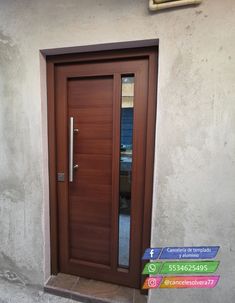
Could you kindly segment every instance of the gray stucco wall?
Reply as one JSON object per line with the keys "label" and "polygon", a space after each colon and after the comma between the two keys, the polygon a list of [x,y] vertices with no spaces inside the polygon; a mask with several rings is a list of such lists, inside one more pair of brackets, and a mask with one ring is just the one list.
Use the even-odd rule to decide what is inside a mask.
{"label": "gray stucco wall", "polygon": [[157,14],[148,12],[148,0],[94,0],[49,0],[24,0],[18,1],[0,0],[0,241],[0,272],[3,277],[4,270],[15,271],[24,282],[31,284],[42,284],[48,275],[49,261],[49,248],[44,246],[48,241],[48,199],[46,138],[45,63],[39,57],[39,50],[43,49],[153,38],[160,38],[159,74],[158,85],[158,108],[155,177],[154,203],[152,233],[152,246],[221,245],[221,250],[218,257],[221,261],[220,269],[221,281],[215,290],[157,290],[150,292],[150,302],[189,302],[230,303],[235,301],[234,277],[235,273],[235,98],[235,0],[205,0],[201,6],[161,12]]}

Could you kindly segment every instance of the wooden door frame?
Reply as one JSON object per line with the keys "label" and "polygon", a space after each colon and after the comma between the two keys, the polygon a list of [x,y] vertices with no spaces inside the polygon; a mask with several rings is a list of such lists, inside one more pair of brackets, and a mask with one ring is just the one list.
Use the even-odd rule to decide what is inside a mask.
{"label": "wooden door frame", "polygon": [[46,56],[47,70],[47,101],[48,135],[49,176],[49,192],[50,214],[50,233],[51,255],[51,274],[57,274],[59,271],[58,226],[57,187],[56,154],[56,137],[55,120],[54,69],[57,64],[72,62],[82,62],[103,61],[113,59],[148,58],[149,62],[148,97],[147,125],[146,154],[144,196],[143,229],[142,230],[142,252],[150,245],[152,210],[153,181],[154,167],[155,136],[156,122],[157,98],[158,51],[158,40],[144,40],[142,41],[126,42],[88,46],[82,46],[72,50],[70,54],[57,54],[65,52],[65,50],[51,52],[47,50],[41,52]]}

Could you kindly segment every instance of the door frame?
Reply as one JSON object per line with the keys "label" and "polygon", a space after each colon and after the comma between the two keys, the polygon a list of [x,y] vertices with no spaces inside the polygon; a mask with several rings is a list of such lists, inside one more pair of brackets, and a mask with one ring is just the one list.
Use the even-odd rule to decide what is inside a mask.
{"label": "door frame", "polygon": [[155,142],[156,117],[157,105],[157,86],[158,64],[158,40],[142,40],[140,41],[126,42],[87,46],[83,46],[76,48],[72,48],[70,53],[64,54],[65,48],[60,51],[46,50],[42,52],[46,56],[47,76],[47,107],[48,129],[49,185],[50,223],[51,264],[51,274],[55,274],[59,273],[59,260],[58,231],[58,226],[57,187],[56,152],[55,106],[54,69],[57,64],[72,62],[82,62],[103,61],[113,59],[148,58],[149,62],[148,97],[147,124],[146,151],[145,173],[144,196],[143,228],[142,231],[142,243],[141,248],[142,252],[150,246],[151,230],[152,208],[153,186],[154,164]]}

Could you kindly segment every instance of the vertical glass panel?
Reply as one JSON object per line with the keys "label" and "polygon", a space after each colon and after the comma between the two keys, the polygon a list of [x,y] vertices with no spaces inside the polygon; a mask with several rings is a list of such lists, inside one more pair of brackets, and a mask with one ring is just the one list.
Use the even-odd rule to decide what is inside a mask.
{"label": "vertical glass panel", "polygon": [[128,268],[129,266],[130,235],[131,195],[132,159],[133,124],[134,86],[134,76],[132,75],[122,76],[121,104],[120,139],[120,175],[119,179],[120,189],[119,196],[120,194],[119,207],[119,252],[118,263],[120,267]]}

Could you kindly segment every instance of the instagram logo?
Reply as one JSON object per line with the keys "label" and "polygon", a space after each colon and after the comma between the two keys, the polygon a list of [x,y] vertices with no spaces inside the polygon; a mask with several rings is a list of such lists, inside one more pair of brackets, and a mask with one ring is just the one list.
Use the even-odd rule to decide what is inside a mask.
{"label": "instagram logo", "polygon": [[157,282],[155,278],[149,278],[148,281],[148,287],[151,288],[156,288],[157,286]]}
{"label": "instagram logo", "polygon": [[150,277],[146,278],[146,279],[142,288],[145,289],[151,289],[158,288],[162,280],[162,277]]}

